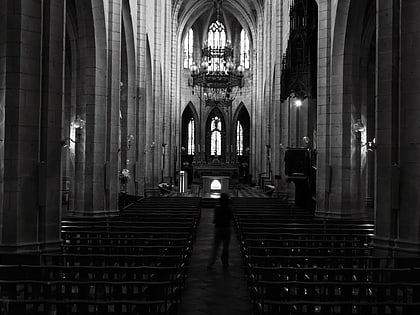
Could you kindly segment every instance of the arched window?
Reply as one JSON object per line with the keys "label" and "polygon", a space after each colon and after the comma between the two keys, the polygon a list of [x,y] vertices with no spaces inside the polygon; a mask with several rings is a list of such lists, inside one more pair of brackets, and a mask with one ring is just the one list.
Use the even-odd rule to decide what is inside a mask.
{"label": "arched window", "polygon": [[[219,21],[217,21],[212,23],[209,27],[208,32],[208,47],[217,48],[224,48],[226,44],[226,34],[224,25]],[[223,58],[212,58],[212,60],[209,60],[209,71],[226,71],[225,66],[223,62]]]}
{"label": "arched window", "polygon": [[194,155],[195,151],[195,123],[193,118],[191,118],[188,124],[188,147],[187,149],[188,155]]}
{"label": "arched window", "polygon": [[193,63],[193,31],[191,27],[184,38],[184,68],[188,68],[188,70]]}
{"label": "arched window", "polygon": [[238,119],[237,126],[236,140],[236,145],[237,155],[243,155],[243,129],[242,125]]}
{"label": "arched window", "polygon": [[244,29],[242,29],[241,33],[241,37],[240,46],[241,44],[240,51],[240,62],[244,67],[245,69],[249,69],[250,67],[249,48],[249,40],[247,34]]}
{"label": "arched window", "polygon": [[226,37],[225,26],[219,21],[217,21],[212,23],[209,27],[208,32],[208,46],[213,48],[220,47],[220,48],[225,47],[226,43]]}
{"label": "arched window", "polygon": [[219,117],[216,116],[212,118],[210,131],[211,129],[211,155],[215,155],[217,156],[221,155],[221,141],[222,143],[221,134],[222,129],[221,124],[222,126],[221,121]]}

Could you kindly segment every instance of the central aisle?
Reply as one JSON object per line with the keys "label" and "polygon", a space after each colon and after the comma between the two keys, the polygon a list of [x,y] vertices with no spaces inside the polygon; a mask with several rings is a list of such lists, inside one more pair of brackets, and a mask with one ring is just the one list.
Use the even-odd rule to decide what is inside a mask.
{"label": "central aisle", "polygon": [[252,307],[249,296],[246,279],[243,269],[239,247],[234,231],[232,234],[230,248],[230,266],[227,270],[223,270],[220,259],[221,247],[219,250],[218,258],[212,270],[207,270],[206,267],[212,244],[213,236],[213,209],[207,208],[202,209],[200,224],[197,231],[197,235],[188,272],[188,276],[185,289],[182,296],[182,300],[179,315],[252,315]]}

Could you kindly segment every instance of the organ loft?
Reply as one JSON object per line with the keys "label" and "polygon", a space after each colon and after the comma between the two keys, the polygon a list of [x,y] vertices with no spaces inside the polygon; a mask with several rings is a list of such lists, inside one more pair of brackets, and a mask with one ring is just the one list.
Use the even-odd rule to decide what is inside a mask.
{"label": "organ loft", "polygon": [[[418,314],[420,310],[420,105],[420,25],[417,21],[420,0],[21,0],[0,0],[0,314],[259,314]],[[220,234],[214,214],[225,208],[233,213],[229,226],[224,226],[223,261],[218,258],[212,268],[205,268]]]}

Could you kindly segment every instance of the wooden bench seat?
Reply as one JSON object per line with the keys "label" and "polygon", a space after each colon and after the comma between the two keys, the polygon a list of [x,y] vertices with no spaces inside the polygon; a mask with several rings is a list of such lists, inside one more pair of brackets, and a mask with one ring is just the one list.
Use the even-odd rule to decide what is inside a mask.
{"label": "wooden bench seat", "polygon": [[149,314],[157,315],[162,314],[175,314],[178,304],[167,300],[156,299],[143,301],[141,300],[119,300],[115,299],[111,300],[69,299],[62,300],[42,298],[36,299],[21,299],[17,300],[11,299],[4,299],[0,298],[0,313],[3,315],[14,315],[18,314],[35,315],[42,315],[51,314],[64,315],[73,314],[77,315],[84,314],[113,314],[117,315],[124,314],[130,315]]}
{"label": "wooden bench seat", "polygon": [[92,237],[78,236],[71,239],[66,239],[65,244],[68,245],[112,245],[116,246],[125,245],[139,246],[148,245],[166,246],[179,245],[186,245],[191,243],[191,239],[187,238],[139,238],[111,237],[107,238],[99,237]]}
{"label": "wooden bench seat", "polygon": [[251,232],[242,232],[240,236],[241,240],[254,239],[269,239],[292,240],[316,240],[327,240],[360,241],[364,243],[370,243],[373,237],[373,233],[355,234],[346,234],[342,233],[338,234],[334,233],[326,233],[322,234],[318,233],[295,233],[278,231],[276,232],[266,232],[266,231],[259,233],[256,230]]}
{"label": "wooden bench seat", "polygon": [[330,230],[338,229],[355,230],[363,230],[374,231],[374,225],[372,224],[358,223],[360,224],[338,223],[334,223],[314,222],[298,223],[268,222],[260,222],[256,221],[254,222],[240,222],[239,225],[241,229],[256,228],[267,228],[290,229],[306,229],[310,230],[315,229],[315,230],[319,229]]}
{"label": "wooden bench seat", "polygon": [[252,255],[244,258],[244,260],[248,262],[250,266],[257,266],[300,267],[298,268],[308,267],[341,268],[365,268],[391,265],[393,260],[391,257],[387,257],[357,256],[306,256],[270,255],[272,256],[262,255]]}
{"label": "wooden bench seat", "polygon": [[294,227],[284,227],[280,228],[274,227],[241,227],[241,229],[244,233],[255,232],[259,232],[263,234],[266,233],[273,233],[280,232],[285,233],[289,232],[290,233],[303,234],[307,233],[312,234],[323,234],[327,233],[334,234],[373,234],[373,229],[367,228],[344,228],[346,227],[340,228],[341,227],[330,228],[314,227],[316,228]]}
{"label": "wooden bench seat", "polygon": [[157,235],[164,235],[168,236],[172,233],[186,233],[189,235],[193,235],[194,229],[190,227],[168,226],[169,227],[155,226],[146,226],[144,227],[134,227],[124,228],[102,227],[81,228],[79,227],[62,227],[61,233],[76,232],[90,233],[90,235],[95,235],[96,232],[99,235],[103,235],[104,232],[109,233],[115,232],[116,235],[125,235],[129,238],[131,234],[134,237],[142,233],[154,233]]}
{"label": "wooden bench seat", "polygon": [[370,245],[370,242],[364,242],[364,239],[349,240],[331,239],[280,239],[264,238],[256,239],[250,238],[246,238],[241,241],[241,246],[278,246],[283,247],[287,246],[292,247],[329,247],[333,248],[342,247],[348,247],[352,246],[357,247],[366,247]]}
{"label": "wooden bench seat", "polygon": [[111,245],[95,245],[67,244],[63,244],[62,249],[64,253],[77,253],[86,254],[90,253],[95,254],[116,254],[145,255],[160,255],[165,254],[172,255],[182,253],[190,250],[189,246],[177,245],[168,246],[150,245],[137,246],[129,245],[121,245],[117,246]]}
{"label": "wooden bench seat", "polygon": [[71,266],[49,265],[0,265],[0,280],[28,280],[51,281],[61,280],[80,281],[86,281],[90,280],[95,281],[133,281],[138,280],[147,281],[180,281],[182,277],[182,270],[176,267],[134,266],[136,267],[104,266]]}
{"label": "wooden bench seat", "polygon": [[302,301],[298,300],[294,301],[281,301],[266,299],[257,304],[257,310],[258,314],[277,315],[289,315],[293,314],[306,315],[318,314],[333,315],[350,315],[354,314],[361,315],[417,315],[420,311],[420,302],[396,302],[392,301],[380,302],[368,302],[346,301],[327,301],[323,302],[317,301]]}
{"label": "wooden bench seat", "polygon": [[73,225],[78,226],[94,226],[92,225],[101,226],[136,226],[140,225],[141,226],[147,224],[153,225],[156,223],[167,224],[171,223],[175,225],[190,225],[195,223],[194,217],[174,218],[168,218],[164,217],[159,219],[155,217],[145,217],[140,220],[127,219],[125,220],[120,219],[118,220],[103,220],[93,221],[87,220],[89,221],[81,220],[62,220],[61,223],[62,226],[69,226]]}
{"label": "wooden bench seat", "polygon": [[182,255],[132,255],[114,254],[110,255],[102,254],[72,254],[61,253],[57,254],[45,254],[41,255],[41,264],[46,265],[75,266],[129,266],[127,267],[144,266],[171,267],[181,268],[185,267],[187,257],[181,254]]}
{"label": "wooden bench seat", "polygon": [[259,256],[265,255],[270,256],[313,256],[328,256],[326,255],[335,256],[365,256],[371,255],[372,251],[372,247],[335,247],[333,248],[328,246],[324,247],[293,247],[287,246],[283,247],[275,246],[266,246],[262,247],[258,246],[247,246],[244,250],[250,256],[256,255]]}
{"label": "wooden bench seat", "polygon": [[264,281],[339,281],[350,282],[354,281],[359,282],[380,282],[384,283],[391,282],[416,282],[417,280],[413,278],[413,269],[409,268],[351,268],[347,267],[343,268],[305,267],[301,268],[293,267],[263,267],[255,266],[250,270],[253,282]]}
{"label": "wooden bench seat", "polygon": [[400,303],[405,304],[416,303],[420,303],[419,293],[420,287],[420,283],[404,282],[390,282],[386,283],[380,282],[353,281],[349,282],[339,281],[317,281],[313,282],[301,281],[260,281],[255,284],[254,291],[257,299],[259,299],[263,305],[267,300],[271,301],[286,302],[304,301],[311,302],[332,302],[339,303],[343,302],[362,303]]}
{"label": "wooden bench seat", "polygon": [[69,239],[81,237],[119,238],[176,238],[188,239],[192,237],[192,231],[170,231],[166,230],[162,231],[156,231],[155,229],[151,231],[147,230],[139,231],[117,231],[99,230],[95,231],[89,230],[62,231],[61,235],[63,239]]}

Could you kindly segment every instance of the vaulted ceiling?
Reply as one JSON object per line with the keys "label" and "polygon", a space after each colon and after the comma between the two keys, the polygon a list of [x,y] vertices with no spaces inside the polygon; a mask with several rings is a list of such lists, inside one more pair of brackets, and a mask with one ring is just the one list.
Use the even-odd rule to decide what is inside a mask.
{"label": "vaulted ceiling", "polygon": [[[216,11],[215,8],[215,0],[173,0],[173,14],[177,19],[179,30],[182,33],[186,29],[190,27],[194,24],[205,27],[214,16]],[[244,29],[248,30],[252,38],[257,24],[258,18],[262,15],[264,0],[222,0],[221,2],[223,19],[231,23],[235,24],[239,23]]]}

